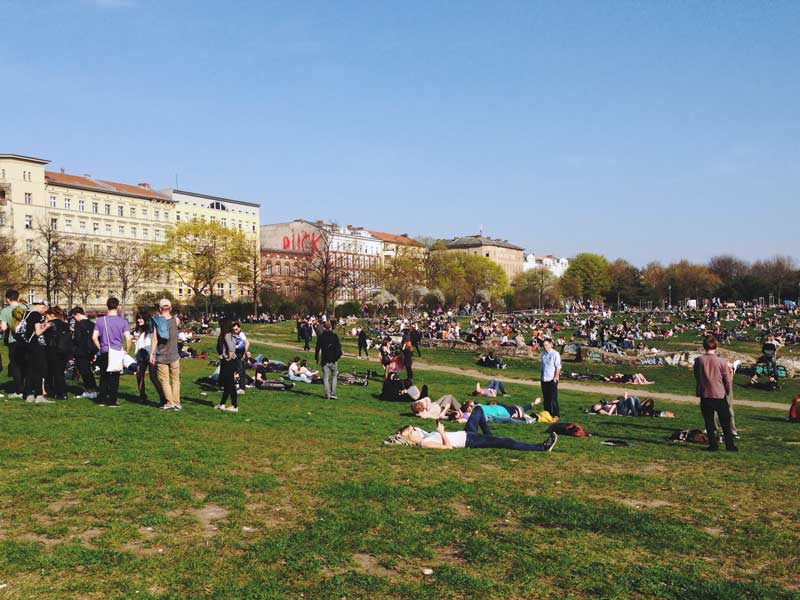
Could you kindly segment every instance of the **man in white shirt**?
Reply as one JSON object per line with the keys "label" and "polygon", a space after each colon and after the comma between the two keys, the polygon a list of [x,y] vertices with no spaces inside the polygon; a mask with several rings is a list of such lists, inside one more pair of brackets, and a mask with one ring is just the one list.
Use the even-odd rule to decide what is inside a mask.
{"label": "man in white shirt", "polygon": [[541,388],[544,401],[543,405],[545,410],[549,412],[553,417],[560,417],[560,410],[558,402],[558,391],[557,387],[562,367],[560,355],[553,347],[553,341],[549,338],[545,338],[543,345],[543,350],[541,361]]}

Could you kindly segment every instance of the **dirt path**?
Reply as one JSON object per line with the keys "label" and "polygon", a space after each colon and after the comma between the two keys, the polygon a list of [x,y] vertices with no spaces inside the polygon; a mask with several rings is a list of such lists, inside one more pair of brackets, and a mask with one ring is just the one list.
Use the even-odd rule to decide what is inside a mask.
{"label": "dirt path", "polygon": [[[559,383],[559,389],[586,393],[610,395],[622,395],[626,392],[633,394],[633,389],[618,386],[600,383],[590,385],[562,379]],[[477,379],[487,379],[487,374],[475,369],[432,364],[415,358],[414,365],[415,369],[440,372],[471,377]],[[697,397],[663,392],[650,392],[644,386],[635,390],[635,395],[641,398],[649,398],[676,403],[698,405]],[[767,402],[736,399],[735,405],[784,411],[788,411],[789,403]],[[520,385],[538,386],[538,381],[528,380],[505,376],[498,373],[492,377],[504,383]],[[286,349],[299,350],[298,345],[250,337],[250,341]],[[348,358],[356,358],[356,354],[345,352],[344,356]],[[368,362],[376,362],[374,359]]]}

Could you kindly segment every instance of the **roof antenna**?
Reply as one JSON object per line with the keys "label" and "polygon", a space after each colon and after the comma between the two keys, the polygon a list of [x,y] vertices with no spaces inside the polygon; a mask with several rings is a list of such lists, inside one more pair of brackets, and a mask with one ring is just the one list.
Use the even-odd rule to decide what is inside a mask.
{"label": "roof antenna", "polygon": [[180,189],[178,183],[178,175],[176,172],[175,177],[175,187],[176,189]]}
{"label": "roof antenna", "polygon": [[480,235],[483,236],[483,224],[480,224]]}

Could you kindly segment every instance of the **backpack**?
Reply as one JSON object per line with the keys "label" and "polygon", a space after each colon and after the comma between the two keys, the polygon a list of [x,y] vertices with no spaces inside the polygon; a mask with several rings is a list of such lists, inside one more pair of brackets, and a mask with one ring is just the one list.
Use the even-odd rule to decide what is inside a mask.
{"label": "backpack", "polygon": [[790,406],[788,420],[793,423],[800,423],[800,396],[796,396],[792,401]]}
{"label": "backpack", "polygon": [[[27,320],[32,311],[26,309],[21,319],[18,320],[13,330],[13,335],[16,343],[26,345],[30,343],[35,333],[29,335],[27,331]],[[16,308],[13,314],[15,320],[17,317],[17,311]]]}
{"label": "backpack", "polygon": [[159,342],[163,343],[169,341],[169,327],[168,320],[162,316],[158,315],[151,318],[151,329],[156,332]]}
{"label": "backpack", "polygon": [[65,356],[72,354],[73,348],[72,336],[69,327],[62,321],[53,321],[55,330],[54,337],[54,345],[59,353]]}

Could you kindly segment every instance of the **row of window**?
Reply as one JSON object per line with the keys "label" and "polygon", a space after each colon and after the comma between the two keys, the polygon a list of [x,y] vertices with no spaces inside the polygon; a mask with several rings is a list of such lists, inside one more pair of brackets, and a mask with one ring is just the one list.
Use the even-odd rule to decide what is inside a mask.
{"label": "row of window", "polygon": [[[183,219],[180,212],[176,210],[176,222],[182,222],[180,221],[190,222],[188,210],[183,212]],[[230,224],[231,228],[236,229],[241,232],[243,232],[245,223],[241,221],[237,221],[232,219]],[[223,216],[220,220],[220,224],[224,227],[228,227],[228,219]],[[209,223],[216,223],[216,216],[209,216]],[[204,223],[206,223],[206,215],[200,215],[199,219]],[[256,224],[251,224],[251,232],[256,232]],[[198,218],[197,213],[192,213],[192,220],[197,220]]]}
{"label": "row of window", "polygon": [[[269,277],[275,276],[280,277],[281,275],[298,277],[301,271],[299,266],[296,262],[292,265],[288,262],[284,263],[283,268],[280,262],[275,262],[275,264],[269,263],[264,264],[263,269],[264,276]],[[302,276],[307,277],[307,265],[303,264],[302,269]]]}
{"label": "row of window", "polygon": [[[169,211],[154,208],[152,213],[154,220],[169,220]],[[80,197],[77,201],[77,210],[84,213],[86,209],[86,201]],[[65,197],[63,204],[64,210],[72,210],[73,203],[71,197]],[[100,214],[100,202],[93,201],[91,204],[91,212],[95,214]],[[140,213],[142,219],[148,219],[150,213],[148,207],[140,207]],[[103,213],[110,216],[112,213],[112,205],[109,203],[103,203]],[[50,208],[58,208],[57,197],[51,195],[49,199],[49,204]],[[122,217],[126,216],[124,205],[117,205],[117,216]],[[137,207],[129,207],[128,215],[132,218],[137,218]],[[31,194],[26,194],[26,204],[30,204],[28,197]]]}
{"label": "row of window", "polygon": [[[129,237],[133,239],[139,239],[139,229],[135,226],[131,226],[127,229],[125,225],[118,225],[117,234],[120,237]],[[72,218],[64,218],[64,231],[68,233],[74,233]],[[33,229],[33,215],[25,215],[24,220],[25,229]],[[78,226],[78,233],[84,234],[88,233],[86,221],[79,221]],[[146,227],[141,227],[141,239],[146,240],[150,240],[150,229]],[[104,223],[104,235],[110,236],[114,235],[112,224]],[[59,230],[59,218],[50,218],[50,228],[53,230]],[[92,222],[92,233],[96,235],[101,235],[100,223],[96,222]],[[154,229],[154,239],[158,241],[162,240],[163,232],[161,229]]]}

